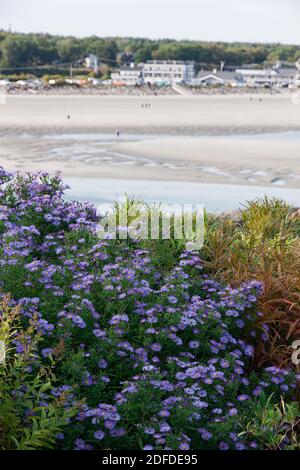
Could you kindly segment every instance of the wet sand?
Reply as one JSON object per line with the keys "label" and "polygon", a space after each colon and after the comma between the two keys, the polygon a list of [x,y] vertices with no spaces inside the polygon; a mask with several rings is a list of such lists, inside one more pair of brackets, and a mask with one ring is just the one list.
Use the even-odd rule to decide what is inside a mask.
{"label": "wet sand", "polygon": [[[279,185],[289,187],[300,187],[300,140],[288,135],[283,139],[277,134],[264,139],[255,134],[277,132],[300,131],[300,106],[293,103],[290,96],[273,96],[263,95],[261,102],[259,96],[196,96],[137,97],[77,96],[12,96],[8,95],[6,105],[0,106],[0,164],[14,170],[61,170],[65,176],[182,181],[192,181],[243,184]],[[120,138],[115,138],[117,128],[120,132]],[[129,134],[135,134],[132,138],[124,140]],[[151,105],[146,108],[141,106],[146,103]]]}

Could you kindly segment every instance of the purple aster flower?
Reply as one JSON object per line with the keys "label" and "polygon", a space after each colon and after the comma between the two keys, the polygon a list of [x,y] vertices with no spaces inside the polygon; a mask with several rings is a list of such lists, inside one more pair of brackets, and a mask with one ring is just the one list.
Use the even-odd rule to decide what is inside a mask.
{"label": "purple aster flower", "polygon": [[238,414],[238,412],[237,408],[230,408],[228,412],[229,417],[230,416],[233,416],[237,414]]}
{"label": "purple aster flower", "polygon": [[260,395],[262,391],[262,387],[257,386],[253,391],[253,395],[255,396],[259,396]]}
{"label": "purple aster flower", "polygon": [[150,345],[150,348],[153,350],[151,351],[157,352],[161,351],[162,348],[160,344],[158,343],[152,343],[154,344]]}
{"label": "purple aster flower", "polygon": [[178,301],[178,299],[174,296],[168,296],[168,301],[172,304],[176,304]]}
{"label": "purple aster flower", "polygon": [[103,431],[99,430],[95,432],[94,433],[94,437],[98,440],[103,440],[105,436],[105,433]]}
{"label": "purple aster flower", "polygon": [[228,450],[229,448],[228,444],[222,441],[219,443],[219,449],[222,450]]}
{"label": "purple aster flower", "polygon": [[235,444],[235,446],[236,450],[246,450],[246,446],[243,444],[238,442],[238,443]]}
{"label": "purple aster flower", "polygon": [[155,429],[153,428],[145,428],[144,431],[145,434],[153,435],[155,433]]}
{"label": "purple aster flower", "polygon": [[41,350],[41,353],[43,357],[48,357],[52,355],[53,351],[53,349],[51,348],[45,348]]}
{"label": "purple aster flower", "polygon": [[105,420],[104,422],[104,426],[108,429],[112,429],[116,426],[116,422],[113,420],[107,419],[109,420]]}
{"label": "purple aster flower", "polygon": [[190,448],[189,444],[186,442],[181,442],[179,446],[179,449],[182,450],[189,450]]}
{"label": "purple aster flower", "polygon": [[93,331],[94,335],[98,338],[102,338],[106,337],[106,332],[102,330],[98,329],[94,329]]}
{"label": "purple aster flower", "polygon": [[245,401],[249,400],[250,396],[249,398],[249,395],[245,394],[242,394],[238,396],[237,399],[239,401]]}
{"label": "purple aster flower", "polygon": [[126,434],[126,430],[123,428],[118,428],[120,429],[115,429],[110,432],[110,434],[114,437],[122,437]]}
{"label": "purple aster flower", "polygon": [[244,328],[245,324],[244,321],[239,319],[239,320],[236,321],[236,325],[240,328]]}
{"label": "purple aster flower", "polygon": [[223,410],[220,408],[216,408],[212,410],[213,413],[218,414],[222,414]]}
{"label": "purple aster flower", "polygon": [[212,433],[211,433],[207,430],[203,428],[199,428],[198,431],[200,434],[202,439],[205,440],[210,440],[212,437]]}
{"label": "purple aster flower", "polygon": [[170,432],[171,428],[169,425],[170,424],[164,423],[160,426],[160,432],[162,433],[166,433]]}
{"label": "purple aster flower", "polygon": [[163,411],[162,409],[159,413],[159,417],[160,416],[165,418],[170,416],[170,412],[168,410],[164,409]]}
{"label": "purple aster flower", "polygon": [[99,359],[98,366],[99,368],[103,369],[107,368],[108,364],[106,360],[105,359],[101,359],[100,361]]}

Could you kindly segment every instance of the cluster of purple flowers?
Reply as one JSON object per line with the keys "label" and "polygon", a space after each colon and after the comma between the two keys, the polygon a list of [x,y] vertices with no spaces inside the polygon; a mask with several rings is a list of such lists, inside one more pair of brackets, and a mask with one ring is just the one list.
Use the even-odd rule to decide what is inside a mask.
{"label": "cluster of purple flowers", "polygon": [[136,241],[98,240],[97,235],[98,216],[92,206],[63,200],[64,187],[59,177],[51,178],[45,174],[29,175],[8,181],[11,176],[2,171],[5,184],[0,197],[0,285],[2,293],[11,292],[14,305],[19,303],[23,324],[34,322],[41,336],[40,358],[44,363],[53,362],[58,383],[52,392],[56,397],[68,391],[67,407],[80,400],[81,406],[76,416],[57,437],[57,446],[66,449],[136,448],[153,449],[252,449],[258,445],[246,435],[240,433],[243,420],[251,415],[260,396],[273,394],[274,401],[282,395],[292,397],[296,379],[291,372],[272,367],[258,371],[253,370],[254,345],[259,332],[254,325],[258,314],[256,305],[262,286],[254,281],[236,288],[219,284],[203,271],[199,255],[184,250],[171,265],[158,262],[153,245]]}

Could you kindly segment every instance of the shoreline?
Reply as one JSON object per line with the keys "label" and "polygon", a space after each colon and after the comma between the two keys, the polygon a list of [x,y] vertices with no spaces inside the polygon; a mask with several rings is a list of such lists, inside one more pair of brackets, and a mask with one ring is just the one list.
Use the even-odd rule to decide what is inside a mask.
{"label": "shoreline", "polygon": [[63,98],[68,97],[78,97],[87,98],[89,97],[114,98],[118,99],[123,98],[129,99],[147,96],[160,99],[161,98],[172,98],[176,97],[181,98],[205,98],[210,97],[218,99],[219,98],[229,99],[233,97],[238,98],[246,97],[247,98],[252,96],[257,98],[261,97],[270,98],[284,98],[293,94],[295,90],[281,90],[271,91],[267,89],[259,88],[254,88],[236,89],[236,92],[234,87],[224,92],[218,89],[208,89],[202,88],[200,93],[190,94],[180,94],[170,87],[169,91],[175,92],[171,94],[159,93],[164,89],[148,89],[154,93],[148,95],[138,94],[126,94],[127,88],[121,94],[122,89],[115,88],[121,93],[106,93],[101,94],[101,91],[110,91],[115,89],[106,90],[96,89],[79,90],[73,89],[61,89],[54,89],[33,91],[23,90],[14,91],[2,90],[7,96],[16,97],[59,97]]}
{"label": "shoreline", "polygon": [[[298,125],[283,126],[277,125],[254,126],[238,125],[232,125],[226,126],[222,125],[213,127],[211,126],[190,126],[186,125],[176,126],[128,126],[124,125],[119,128],[121,137],[129,135],[145,136],[176,137],[210,137],[251,136],[271,134],[284,134],[290,132],[300,132],[300,121]],[[95,134],[110,135],[115,137],[116,126],[97,126],[89,125],[85,127],[84,125],[63,124],[58,126],[54,124],[52,125],[47,124],[35,125],[26,124],[22,125],[16,124],[7,125],[7,122],[5,126],[0,124],[0,138],[4,136],[29,133],[38,137],[43,131],[49,135],[83,133],[89,135]]]}
{"label": "shoreline", "polygon": [[105,179],[109,180],[136,181],[142,181],[147,182],[152,181],[156,182],[185,183],[195,183],[214,185],[218,184],[222,185],[235,186],[256,187],[258,188],[263,187],[285,189],[300,189],[300,184],[280,184],[264,182],[254,182],[247,180],[231,180],[224,176],[211,173],[204,171],[201,177],[182,175],[159,172],[156,171],[152,172],[147,169],[148,179],[143,171],[133,171],[124,173],[120,171],[117,172],[103,167],[96,168],[78,165],[66,166],[62,165],[59,169],[56,163],[52,162],[46,165],[37,163],[29,165],[27,163],[20,165],[15,165],[0,158],[0,166],[9,171],[22,174],[29,172],[36,172],[45,171],[51,175],[56,173],[60,173],[64,179],[71,178],[77,178],[86,179],[87,183],[90,180],[95,178],[100,180]]}
{"label": "shoreline", "polygon": [[293,91],[279,88],[271,89],[260,87],[221,87],[217,88],[185,86],[180,85],[180,91],[172,86],[163,87],[153,86],[150,87],[146,86],[141,87],[127,86],[118,87],[116,86],[90,87],[85,87],[77,88],[65,86],[61,87],[49,87],[38,89],[14,88],[4,87],[4,92],[11,96],[98,96],[109,97],[113,96],[118,97],[164,97],[185,96],[198,97],[217,96],[215,97],[226,96],[278,96],[292,93]]}
{"label": "shoreline", "polygon": [[[159,204],[193,205],[197,204],[203,206],[212,213],[232,213],[238,211],[247,201],[259,198],[263,199],[266,195],[270,198],[275,197],[283,200],[291,206],[291,212],[299,216],[300,198],[300,189],[257,186],[236,185],[209,183],[186,182],[142,180],[130,180],[106,179],[90,178],[88,182],[88,191],[86,184],[85,179],[80,177],[72,177],[64,179],[69,188],[66,192],[66,200],[79,200],[83,202],[92,202],[96,207],[103,206],[107,209],[112,204],[118,200],[123,200],[125,195],[134,196],[136,200],[141,200],[147,203]],[[224,199],[224,192],[226,192],[226,196]]]}
{"label": "shoreline", "polygon": [[[52,172],[62,170],[64,176],[80,176],[104,178],[166,181],[188,181],[192,182],[292,187],[300,188],[300,130],[300,106],[295,105],[288,96],[269,96],[261,101],[242,96],[196,96],[159,96],[148,98],[149,107],[143,108],[143,98],[123,96],[106,97],[82,96],[21,96],[7,97],[6,105],[0,107],[0,164],[11,170],[44,170]],[[296,132],[297,138],[283,135],[288,132]],[[120,131],[120,137],[116,138],[116,130]]]}
{"label": "shoreline", "polygon": [[67,159],[59,159],[45,160],[42,156],[31,159],[23,158],[8,158],[0,157],[0,165],[10,171],[23,173],[29,171],[46,171],[54,175],[58,170],[65,178],[74,177],[85,178],[87,181],[92,178],[103,179],[142,181],[151,181],[161,182],[166,181],[173,182],[200,183],[258,187],[262,186],[271,188],[292,189],[300,189],[300,165],[294,166],[292,173],[288,166],[284,172],[280,167],[271,169],[253,162],[249,163],[249,157],[243,164],[235,165],[234,157],[226,162],[204,160],[200,163],[190,160],[184,163],[185,167],[180,166],[175,158],[171,159],[161,158],[158,162],[153,156],[152,160],[144,157],[139,154],[138,159],[132,155],[107,153],[109,159],[115,158],[112,163],[87,161],[88,157],[82,161]]}

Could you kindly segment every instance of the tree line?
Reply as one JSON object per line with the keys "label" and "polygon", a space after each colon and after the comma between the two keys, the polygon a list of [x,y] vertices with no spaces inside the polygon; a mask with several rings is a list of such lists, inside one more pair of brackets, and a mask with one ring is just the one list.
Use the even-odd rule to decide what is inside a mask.
{"label": "tree line", "polygon": [[217,65],[224,60],[228,65],[239,66],[243,64],[262,64],[266,62],[275,62],[279,60],[292,63],[300,59],[300,46],[294,45],[209,42],[193,41],[178,41],[169,39],[153,40],[142,38],[102,38],[95,36],[81,38],[60,36],[45,34],[25,34],[0,31],[0,66],[13,68],[30,66],[52,65],[70,62],[79,63],[86,55],[91,53],[96,55],[105,63],[112,66],[130,61],[141,62],[153,59],[188,60],[193,60],[200,66],[204,64]]}

